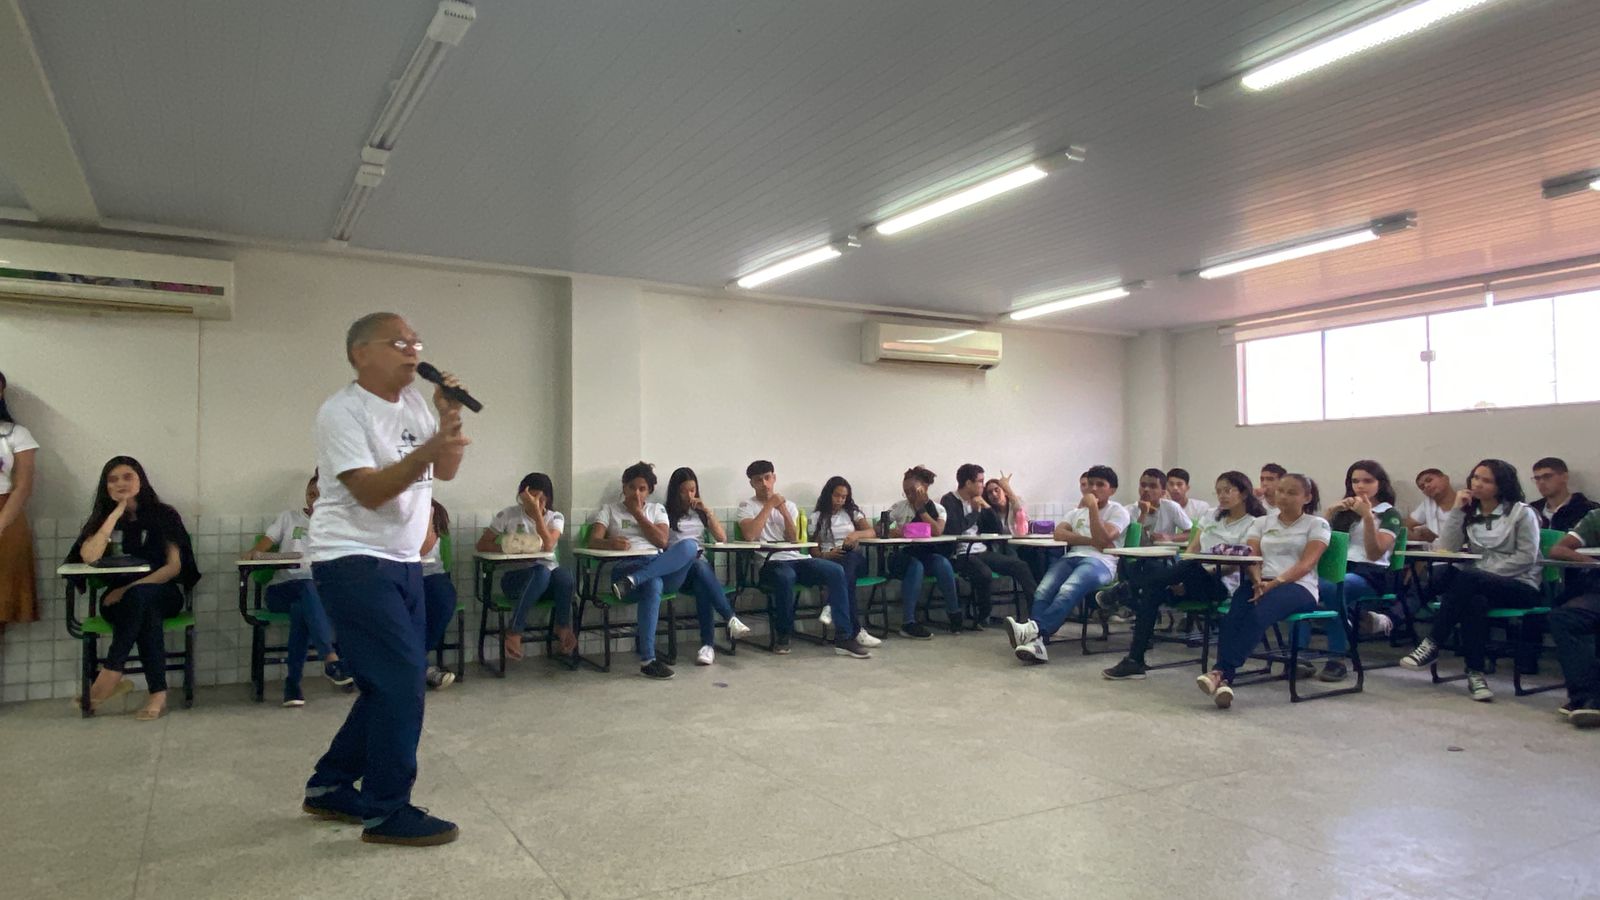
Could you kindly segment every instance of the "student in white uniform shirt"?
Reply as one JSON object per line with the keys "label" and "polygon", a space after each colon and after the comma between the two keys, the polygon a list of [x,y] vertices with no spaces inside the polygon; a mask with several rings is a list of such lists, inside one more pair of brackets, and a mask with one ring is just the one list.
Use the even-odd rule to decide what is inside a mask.
{"label": "student in white uniform shirt", "polygon": [[317,476],[314,472],[305,489],[304,508],[282,511],[246,556],[256,560],[277,546],[277,553],[301,553],[302,559],[298,567],[277,570],[265,593],[268,611],[289,616],[289,631],[285,653],[284,708],[295,708],[305,706],[302,678],[309,648],[315,648],[323,665],[324,675],[337,686],[348,687],[355,680],[343,667],[333,646],[333,633],[312,578],[310,561],[305,557],[311,513],[318,498]]}
{"label": "student in white uniform shirt", "polygon": [[663,680],[673,678],[674,670],[656,658],[655,647],[662,593],[674,592],[685,582],[700,552],[697,540],[683,540],[669,546],[669,518],[664,505],[648,500],[658,483],[652,464],[640,461],[626,468],[622,475],[622,499],[605,504],[595,516],[589,532],[588,546],[595,549],[665,551],[647,556],[618,559],[609,566],[614,596],[636,602],[636,648],[643,677]]}
{"label": "student in white uniform shirt", "polygon": [[1455,507],[1457,491],[1448,475],[1436,468],[1427,468],[1416,474],[1415,483],[1424,496],[1405,521],[1409,533],[1408,540],[1429,542],[1434,549],[1457,549],[1441,547],[1439,540],[1444,519]]}
{"label": "student in white uniform shirt", "polygon": [[[846,479],[837,475],[829,478],[822,488],[810,517],[810,539],[819,545],[811,551],[813,556],[838,563],[844,570],[851,620],[858,626],[857,640],[867,648],[879,646],[882,641],[859,626],[862,613],[858,605],[856,581],[865,567],[866,559],[858,543],[860,539],[874,537],[874,529],[854,500],[852,487]],[[833,624],[832,605],[823,608],[819,620],[825,628]]]}
{"label": "student in white uniform shirt", "polygon": [[[945,601],[948,631],[954,635],[963,629],[963,615],[953,567],[948,555],[953,545],[937,544],[910,545],[896,553],[890,560],[889,575],[900,579],[903,620],[899,632],[901,636],[921,640],[931,640],[931,631],[916,620],[926,576],[933,577]],[[917,465],[905,471],[902,481],[903,498],[892,505],[890,510],[891,528],[888,537],[903,538],[905,526],[914,522],[927,523],[934,538],[944,534],[947,514],[943,507],[929,499],[929,490],[937,476],[924,466]]]}
{"label": "student in white uniform shirt", "polygon": [[1460,651],[1465,660],[1468,690],[1473,700],[1486,701],[1494,699],[1484,673],[1489,630],[1488,611],[1493,608],[1529,608],[1540,604],[1540,531],[1536,514],[1526,503],[1516,468],[1502,459],[1484,459],[1472,471],[1467,489],[1458,493],[1456,505],[1444,520],[1441,540],[1450,548],[1464,547],[1482,559],[1462,564],[1449,573],[1431,635],[1399,662],[1404,668],[1425,668],[1437,660],[1442,642],[1459,626]]}
{"label": "student in white uniform shirt", "polygon": [[1275,508],[1253,522],[1246,543],[1264,562],[1251,567],[1250,578],[1236,589],[1219,631],[1216,668],[1196,679],[1202,691],[1212,697],[1218,709],[1230,707],[1234,697],[1231,684],[1237,668],[1247,660],[1251,651],[1260,643],[1269,628],[1293,614],[1313,611],[1319,608],[1318,564],[1330,541],[1330,524],[1314,514],[1320,508],[1320,496],[1314,481],[1304,474],[1286,473],[1278,478],[1272,493]]}
{"label": "student in white uniform shirt", "polygon": [[1056,527],[1053,538],[1072,545],[1065,556],[1052,565],[1035,593],[1030,620],[1020,623],[1010,616],[1005,619],[1009,641],[1017,658],[1027,663],[1043,663],[1048,661],[1045,643],[1067,620],[1083,598],[1109,584],[1117,573],[1117,560],[1104,551],[1121,545],[1131,520],[1128,509],[1109,499],[1118,486],[1117,474],[1109,466],[1097,465],[1087,470],[1080,482],[1086,487],[1082,500]]}
{"label": "student in white uniform shirt", "polygon": [[[1343,582],[1344,616],[1349,618],[1358,598],[1380,595],[1391,582],[1390,559],[1403,524],[1400,512],[1393,504],[1396,496],[1385,467],[1373,460],[1358,460],[1346,469],[1344,498],[1328,507],[1327,514],[1331,530],[1349,534],[1347,573]],[[1389,614],[1368,610],[1363,612],[1361,629],[1367,632],[1388,635],[1392,629],[1393,621]],[[1328,626],[1326,633],[1329,653],[1342,654],[1348,651],[1348,633],[1345,627]],[[1343,680],[1348,674],[1344,662],[1330,657],[1316,677],[1325,683]],[[1297,638],[1303,647],[1310,638],[1310,623],[1303,623],[1297,630]],[[1331,591],[1333,586],[1325,583],[1324,590]]]}
{"label": "student in white uniform shirt", "polygon": [[[866,647],[858,638],[859,629],[851,609],[850,590],[843,567],[836,561],[806,555],[798,551],[785,550],[769,553],[757,577],[762,589],[772,592],[776,614],[773,624],[776,654],[788,654],[794,622],[795,584],[823,587],[829,603],[835,635],[835,654],[861,659],[871,657]],[[743,540],[770,543],[794,542],[798,535],[798,507],[775,491],[775,468],[769,460],[755,460],[747,466],[746,475],[756,495],[741,502],[737,515]]]}
{"label": "student in white uniform shirt", "polygon": [[[1147,669],[1145,658],[1162,605],[1186,600],[1203,601],[1219,606],[1238,586],[1240,579],[1231,569],[1220,578],[1199,561],[1188,560],[1128,577],[1095,595],[1098,606],[1108,611],[1127,605],[1135,608],[1137,616],[1128,655],[1115,666],[1101,673],[1108,680],[1144,679]],[[1255,520],[1268,512],[1255,493],[1247,474],[1231,470],[1219,476],[1215,488],[1218,503],[1215,511],[1204,515],[1199,532],[1191,538],[1186,553],[1249,554],[1248,537]]]}
{"label": "student in white uniform shirt", "polygon": [[[751,630],[735,614],[715,570],[703,550],[693,563],[680,589],[694,593],[701,645],[696,657],[696,665],[706,666],[714,664],[715,615],[720,615],[726,623],[730,639],[737,640],[748,635]],[[723,526],[706,506],[698,490],[698,477],[690,467],[679,467],[669,477],[666,507],[670,529],[669,547],[686,540],[705,544],[707,537],[718,543],[725,542],[727,537]]]}
{"label": "student in white uniform shirt", "polygon": [[1201,522],[1213,508],[1212,504],[1200,498],[1191,496],[1190,491],[1191,479],[1189,471],[1180,467],[1174,467],[1166,472],[1168,496],[1181,507],[1192,522]]}
{"label": "student in white uniform shirt", "polygon": [[[570,655],[576,648],[576,636],[571,626],[575,585],[573,575],[553,558],[501,566],[501,591],[515,603],[509,625],[502,639],[506,659],[523,660],[523,637],[529,614],[538,603],[548,600],[551,604],[551,619],[561,655]],[[564,529],[565,516],[554,509],[554,482],[547,473],[534,472],[526,474],[519,484],[516,503],[498,512],[477,540],[475,547],[479,552],[503,552],[508,535],[527,535],[515,542],[532,547],[537,541],[538,552],[555,553]]]}
{"label": "student in white uniform shirt", "polygon": [[[449,514],[437,500],[432,500],[428,530],[420,552],[425,603],[425,648],[430,655],[443,643],[458,607],[458,595],[449,571],[444,567],[440,553],[440,537],[449,534]],[[447,688],[457,679],[454,672],[430,663],[425,670],[425,681],[429,689],[440,690]]]}
{"label": "student in white uniform shirt", "polygon": [[1145,542],[1188,540],[1192,526],[1190,517],[1179,504],[1167,495],[1167,475],[1158,468],[1148,468],[1141,473],[1139,481],[1139,498],[1137,504],[1130,511],[1141,525]]}

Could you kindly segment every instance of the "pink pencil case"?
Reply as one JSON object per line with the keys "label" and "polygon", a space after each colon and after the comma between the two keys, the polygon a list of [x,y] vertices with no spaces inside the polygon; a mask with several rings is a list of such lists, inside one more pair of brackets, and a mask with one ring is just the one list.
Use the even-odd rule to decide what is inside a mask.
{"label": "pink pencil case", "polygon": [[927,538],[932,536],[931,527],[927,522],[910,522],[903,526],[902,532],[904,537],[913,539],[918,538]]}

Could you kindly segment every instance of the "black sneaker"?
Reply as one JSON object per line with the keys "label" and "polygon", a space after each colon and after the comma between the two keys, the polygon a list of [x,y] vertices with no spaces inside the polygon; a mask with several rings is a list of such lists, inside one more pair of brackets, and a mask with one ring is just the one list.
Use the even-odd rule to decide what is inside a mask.
{"label": "black sneaker", "polygon": [[328,793],[313,797],[307,797],[303,800],[302,811],[320,819],[343,822],[349,824],[362,824],[364,819],[360,795],[352,786],[342,786]]}
{"label": "black sneaker", "polygon": [[1336,682],[1344,680],[1348,674],[1347,668],[1342,662],[1335,660],[1327,660],[1322,669],[1316,676],[1317,680],[1324,682]]}
{"label": "black sneaker", "polygon": [[341,688],[349,688],[355,681],[342,660],[325,663],[323,667],[325,677],[334,685]]}
{"label": "black sneaker", "polygon": [[458,838],[459,830],[454,823],[429,815],[425,809],[407,805],[377,824],[364,829],[361,838],[362,842],[411,846],[432,846],[452,842]]}
{"label": "black sneaker", "polygon": [[1569,718],[1574,709],[1582,707],[1581,705],[1573,701],[1570,701],[1559,706],[1557,712],[1564,719]]}
{"label": "black sneaker", "polygon": [[859,659],[868,659],[872,654],[854,638],[835,643],[835,650],[836,654],[848,656]]}
{"label": "black sneaker", "polygon": [[1103,678],[1110,680],[1141,680],[1145,678],[1147,670],[1145,665],[1130,658],[1124,658],[1115,666],[1102,671]]}
{"label": "black sneaker", "polygon": [[629,576],[625,575],[613,580],[611,587],[611,591],[614,597],[620,601],[625,600],[628,595],[636,586],[634,580]]}
{"label": "black sneaker", "polygon": [[986,625],[983,618],[976,618],[967,623],[967,630],[975,632],[981,632],[986,630]]}
{"label": "black sneaker", "polygon": [[904,637],[917,640],[931,640],[932,634],[926,627],[919,623],[915,622],[910,622],[902,625],[899,630],[899,634]]}
{"label": "black sneaker", "polygon": [[673,678],[675,673],[669,666],[657,659],[653,659],[640,666],[640,674],[645,677],[662,680]]}
{"label": "black sneaker", "polygon": [[425,672],[425,680],[428,690],[442,690],[452,685],[456,679],[456,675],[449,670],[436,666],[428,666]]}
{"label": "black sneaker", "polygon": [[960,634],[964,629],[962,616],[954,616],[947,623],[947,631],[951,634]]}
{"label": "black sneaker", "polygon": [[1126,582],[1120,582],[1096,592],[1095,598],[1097,606],[1102,610],[1113,611],[1123,606],[1128,605],[1132,597],[1131,586]]}
{"label": "black sneaker", "polygon": [[786,655],[791,652],[790,637],[786,635],[776,635],[773,653],[780,655]]}
{"label": "black sneaker", "polygon": [[303,693],[299,685],[295,685],[291,686],[286,684],[284,690],[284,697],[282,705],[285,708],[299,708],[305,706],[305,701]]}
{"label": "black sneaker", "polygon": [[1297,679],[1303,680],[1312,678],[1316,673],[1316,668],[1314,664],[1309,662],[1302,661],[1297,663],[1296,670]]}
{"label": "black sneaker", "polygon": [[1568,717],[1568,721],[1575,727],[1582,728],[1600,727],[1600,708],[1591,705],[1573,709]]}

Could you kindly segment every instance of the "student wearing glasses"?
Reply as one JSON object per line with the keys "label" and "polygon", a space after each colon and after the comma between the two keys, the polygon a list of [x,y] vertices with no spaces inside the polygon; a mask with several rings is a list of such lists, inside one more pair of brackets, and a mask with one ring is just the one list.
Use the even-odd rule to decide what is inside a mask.
{"label": "student wearing glasses", "polygon": [[1564,460],[1554,456],[1542,458],[1532,465],[1532,478],[1541,498],[1531,503],[1531,508],[1538,517],[1541,527],[1569,533],[1588,512],[1600,506],[1580,493],[1569,490],[1569,470]]}

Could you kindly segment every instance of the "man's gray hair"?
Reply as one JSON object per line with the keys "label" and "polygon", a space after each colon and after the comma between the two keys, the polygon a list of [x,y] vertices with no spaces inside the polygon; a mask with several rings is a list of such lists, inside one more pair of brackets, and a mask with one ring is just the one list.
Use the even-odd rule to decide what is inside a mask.
{"label": "man's gray hair", "polygon": [[353,351],[355,346],[373,340],[379,328],[384,324],[390,321],[402,318],[399,314],[391,312],[375,312],[363,316],[355,321],[348,329],[346,341],[347,358],[354,366]]}

